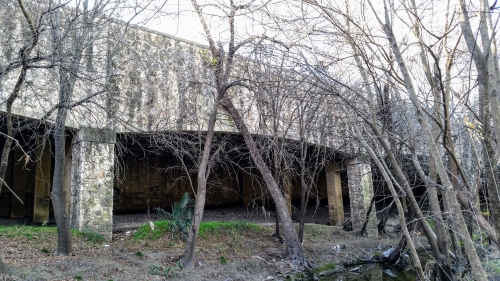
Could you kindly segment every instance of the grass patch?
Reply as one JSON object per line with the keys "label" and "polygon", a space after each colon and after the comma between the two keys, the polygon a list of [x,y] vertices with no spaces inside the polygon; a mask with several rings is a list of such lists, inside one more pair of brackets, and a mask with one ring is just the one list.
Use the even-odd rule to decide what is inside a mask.
{"label": "grass patch", "polygon": [[156,240],[162,237],[163,235],[169,231],[169,225],[170,225],[169,221],[163,220],[159,221],[153,222],[154,226],[154,230],[152,230],[150,225],[149,224],[145,224],[140,227],[133,235],[134,240],[146,240],[144,239]]}
{"label": "grass patch", "polygon": [[56,227],[42,226],[0,226],[0,236],[9,238],[18,237],[24,237],[31,240],[37,238],[41,235],[49,234],[54,236],[57,232]]}
{"label": "grass patch", "polygon": [[262,227],[254,224],[240,221],[235,221],[231,222],[201,222],[199,230],[199,236],[205,239],[209,233],[212,234],[218,235],[223,233],[226,234],[236,235],[240,235],[249,230],[260,231],[263,229]]}
{"label": "grass patch", "polygon": [[86,239],[88,241],[95,243],[101,243],[107,240],[106,239],[103,235],[100,234],[100,233],[88,231],[81,231],[73,229],[71,231],[73,235],[82,237]]}
{"label": "grass patch", "polygon": [[313,274],[317,274],[328,271],[333,270],[337,267],[335,263],[328,263],[316,268],[311,271]]}

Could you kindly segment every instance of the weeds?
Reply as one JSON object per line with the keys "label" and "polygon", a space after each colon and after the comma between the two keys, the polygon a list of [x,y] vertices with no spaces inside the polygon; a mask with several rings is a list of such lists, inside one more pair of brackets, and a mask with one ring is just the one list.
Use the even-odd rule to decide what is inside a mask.
{"label": "weeds", "polygon": [[156,275],[164,269],[160,266],[156,265],[152,265],[150,269],[150,275]]}
{"label": "weeds", "polygon": [[221,263],[222,264],[226,264],[228,262],[226,258],[223,256],[222,255],[219,259]]}
{"label": "weeds", "polygon": [[164,270],[164,274],[165,278],[169,278],[171,274],[175,276],[183,268],[179,261],[173,266],[171,266],[167,268]]}
{"label": "weeds", "polygon": [[107,240],[106,239],[102,234],[96,232],[88,231],[81,231],[73,229],[71,231],[73,235],[80,236],[84,238],[88,241],[95,243],[101,243]]}
{"label": "weeds", "polygon": [[41,251],[45,254],[47,254],[47,256],[50,252],[47,248],[43,248]]}
{"label": "weeds", "polygon": [[144,254],[140,251],[138,251],[134,254],[139,258],[140,258],[144,257]]}
{"label": "weeds", "polygon": [[73,278],[76,280],[83,280],[83,277],[80,275],[75,275]]}

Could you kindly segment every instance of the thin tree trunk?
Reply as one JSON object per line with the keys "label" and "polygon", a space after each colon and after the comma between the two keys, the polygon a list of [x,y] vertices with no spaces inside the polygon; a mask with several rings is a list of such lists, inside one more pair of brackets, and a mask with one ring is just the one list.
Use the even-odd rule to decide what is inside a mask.
{"label": "thin tree trunk", "polygon": [[[274,173],[274,178],[279,187],[279,177],[280,177],[278,172],[280,168],[280,163],[281,161],[277,158],[279,157],[277,152],[275,148],[273,155]],[[275,233],[273,236],[278,239],[278,241],[282,242],[283,240],[280,234],[279,215],[277,206],[275,204]]]}
{"label": "thin tree trunk", "polygon": [[308,268],[312,267],[311,263],[306,256],[302,248],[294,228],[292,220],[288,210],[287,204],[282,194],[269,169],[263,160],[254,141],[251,136],[243,120],[238,111],[234,106],[232,101],[227,98],[223,98],[220,103],[231,116],[237,128],[242,135],[251,156],[261,174],[272,197],[277,207],[286,242],[286,252],[287,258],[295,264]]}
{"label": "thin tree trunk", "polygon": [[53,183],[51,197],[54,210],[54,215],[57,226],[58,240],[57,245],[56,254],[65,256],[70,254],[72,250],[72,241],[71,232],[70,215],[66,207],[66,198],[65,193],[64,176],[65,164],[66,158],[65,151],[66,147],[65,142],[66,138],[65,129],[65,123],[68,111],[68,107],[71,99],[72,86],[74,85],[70,79],[76,79],[68,77],[71,76],[63,70],[60,70],[60,84],[59,102],[63,105],[59,108],[57,113],[54,131],[54,145],[55,149],[54,154],[54,168]]}
{"label": "thin tree trunk", "polygon": [[[371,157],[381,172],[384,179],[387,184],[396,205],[399,215],[400,224],[407,244],[410,250],[414,265],[418,275],[424,281],[424,276],[420,260],[408,230],[405,218],[404,211],[403,207],[399,199],[399,195],[396,191],[393,184],[391,179],[385,167],[381,162],[373,150],[361,136],[359,130],[357,130],[361,144],[369,153]],[[417,210],[418,208],[418,204],[417,202]]]}
{"label": "thin tree trunk", "polygon": [[431,157],[430,169],[429,174],[429,178],[426,177],[424,172],[419,163],[416,153],[412,153],[412,158],[415,167],[419,175],[426,185],[429,202],[432,214],[432,218],[435,222],[435,225],[437,242],[440,253],[440,257],[435,257],[439,265],[439,270],[440,280],[446,281],[447,280],[453,280],[453,275],[451,270],[451,266],[449,262],[447,234],[442,216],[442,212],[440,206],[437,191],[435,184],[437,180],[437,175],[433,157]]}
{"label": "thin tree trunk", "polygon": [[373,208],[375,200],[375,196],[373,196],[370,203],[370,206],[367,211],[365,217],[365,222],[364,222],[362,227],[358,233],[359,236],[363,236],[366,230],[368,222],[369,222],[369,216]]}
{"label": "thin tree trunk", "polygon": [[[476,269],[472,271],[472,276],[478,281],[486,281],[487,279],[486,274],[483,269],[473,242],[467,230],[467,227],[459,204],[457,200],[456,194],[448,177],[445,166],[440,158],[436,156],[436,166],[438,174],[443,183],[443,187],[444,200],[449,200],[452,213],[456,222],[457,230],[464,238],[463,240],[467,256],[472,268]],[[422,110],[421,105],[416,93],[405,63],[404,62],[397,42],[390,26],[389,25],[389,16],[386,9],[385,16],[386,20],[383,26],[394,55],[399,64],[399,68],[403,76],[406,88],[410,97],[416,108],[417,119],[422,128],[423,134],[426,138],[430,153],[437,156],[441,154],[438,149]]]}
{"label": "thin tree trunk", "polygon": [[207,131],[203,152],[200,161],[197,178],[198,179],[195,206],[193,219],[191,227],[183,254],[180,260],[181,265],[185,267],[192,266],[194,261],[194,253],[198,236],[199,227],[203,217],[206,198],[206,187],[208,175],[207,170],[210,154],[216,120],[217,111],[219,104],[219,100],[216,99],[209,117],[209,121]]}
{"label": "thin tree trunk", "polygon": [[303,240],[304,226],[305,222],[306,206],[306,194],[307,186],[305,180],[305,160],[306,154],[304,146],[304,140],[302,140],[301,147],[301,161],[300,166],[301,172],[300,170],[301,176],[300,174],[301,182],[301,200],[300,219],[299,232],[298,237],[299,235],[299,240],[302,244]]}

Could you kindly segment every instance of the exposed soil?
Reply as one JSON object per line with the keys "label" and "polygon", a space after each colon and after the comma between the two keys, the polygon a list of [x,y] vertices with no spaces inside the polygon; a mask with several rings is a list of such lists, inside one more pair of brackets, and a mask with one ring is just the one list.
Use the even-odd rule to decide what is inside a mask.
{"label": "exposed soil", "polygon": [[[14,280],[166,280],[164,273],[167,268],[174,272],[168,275],[168,280],[281,280],[297,271],[290,263],[281,258],[286,246],[271,236],[274,232],[273,224],[274,218],[259,212],[249,212],[245,209],[229,209],[208,210],[204,219],[222,221],[239,220],[250,221],[262,225],[265,229],[248,231],[242,234],[226,233],[210,235],[205,238],[200,238],[196,252],[196,263],[194,267],[181,269],[174,267],[183,250],[184,243],[167,236],[156,240],[133,240],[133,229],[146,222],[146,214],[115,216],[115,231],[112,242],[93,243],[80,236],[74,236],[73,255],[68,257],[60,257],[52,254],[56,246],[56,233],[43,232],[31,237],[22,236],[12,237],[0,236],[1,253],[9,268],[9,272]],[[390,238],[376,238],[356,237],[353,232],[347,232],[338,227],[313,224],[307,224],[303,246],[309,258],[319,265],[329,263],[343,264],[358,257],[365,257],[380,249],[385,249],[398,242]],[[311,219],[325,220],[323,211],[317,218]],[[334,250],[335,245],[340,245],[340,253]],[[7,220],[1,220],[0,224],[5,224]]]}

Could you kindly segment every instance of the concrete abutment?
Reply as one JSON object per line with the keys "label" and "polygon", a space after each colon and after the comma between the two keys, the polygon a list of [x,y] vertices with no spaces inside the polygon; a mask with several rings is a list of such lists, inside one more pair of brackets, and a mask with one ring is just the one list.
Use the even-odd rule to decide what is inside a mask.
{"label": "concrete abutment", "polygon": [[112,240],[113,216],[113,197],[115,144],[116,140],[116,136],[114,131],[105,129],[81,128],[73,139],[72,156],[71,201],[72,207],[71,221],[73,228],[83,231],[94,232],[101,234],[109,240]]}

